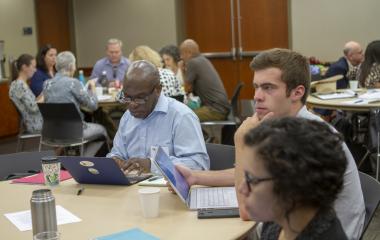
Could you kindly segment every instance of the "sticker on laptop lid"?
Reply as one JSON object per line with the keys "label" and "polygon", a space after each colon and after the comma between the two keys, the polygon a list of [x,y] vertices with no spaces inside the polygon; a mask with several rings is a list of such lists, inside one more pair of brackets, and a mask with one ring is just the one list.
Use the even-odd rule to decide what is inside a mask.
{"label": "sticker on laptop lid", "polygon": [[78,162],[81,163],[79,164],[85,167],[93,167],[95,165],[92,161],[88,161],[85,160],[83,161]]}
{"label": "sticker on laptop lid", "polygon": [[98,175],[99,173],[99,171],[97,169],[93,168],[89,168],[88,170],[91,174]]}

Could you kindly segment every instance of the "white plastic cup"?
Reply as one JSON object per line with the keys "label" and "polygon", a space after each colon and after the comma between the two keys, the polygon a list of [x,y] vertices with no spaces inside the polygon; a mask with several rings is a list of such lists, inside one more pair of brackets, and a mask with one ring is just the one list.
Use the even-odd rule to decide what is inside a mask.
{"label": "white plastic cup", "polygon": [[138,190],[139,194],[142,211],[144,217],[147,218],[154,218],[158,216],[159,214],[159,203],[160,189],[158,188],[142,188]]}
{"label": "white plastic cup", "polygon": [[96,95],[98,96],[102,96],[103,94],[103,87],[96,87]]}
{"label": "white plastic cup", "polygon": [[353,90],[357,90],[358,88],[358,81],[356,80],[351,80],[349,81],[350,89]]}

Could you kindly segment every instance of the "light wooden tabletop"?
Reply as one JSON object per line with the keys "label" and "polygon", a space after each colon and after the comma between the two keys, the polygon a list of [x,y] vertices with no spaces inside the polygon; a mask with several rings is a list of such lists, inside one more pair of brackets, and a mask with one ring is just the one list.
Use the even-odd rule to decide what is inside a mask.
{"label": "light wooden tabletop", "polygon": [[[58,229],[61,234],[61,240],[86,239],[107,235],[137,227],[161,239],[235,239],[242,235],[254,226],[254,222],[244,222],[238,218],[210,219],[201,220],[197,219],[197,212],[188,210],[184,203],[175,195],[171,193],[165,188],[161,188],[160,199],[160,212],[158,218],[146,219],[142,216],[137,190],[142,187],[137,185],[129,186],[83,185],[85,189],[81,195],[75,195],[80,187],[73,179],[61,183],[58,187],[52,189],[56,200],[56,204],[62,206],[83,220],[81,222],[63,225],[59,225]],[[32,231],[21,232],[3,215],[7,213],[30,210],[30,200],[33,190],[43,188],[45,186],[13,184],[6,182],[0,182],[1,197],[0,202],[0,239],[32,239]]]}
{"label": "light wooden tabletop", "polygon": [[380,108],[380,101],[366,104],[349,104],[343,103],[350,100],[358,99],[357,97],[349,98],[344,98],[327,100],[323,100],[319,98],[312,95],[309,95],[307,99],[307,105],[310,109],[310,107],[314,108],[331,109],[338,109],[346,111],[363,112],[368,112],[370,109],[375,108]]}

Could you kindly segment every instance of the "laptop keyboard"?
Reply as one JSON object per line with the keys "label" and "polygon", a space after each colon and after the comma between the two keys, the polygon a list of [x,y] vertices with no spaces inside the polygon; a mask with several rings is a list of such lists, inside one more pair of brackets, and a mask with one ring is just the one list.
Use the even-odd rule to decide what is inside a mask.
{"label": "laptop keyboard", "polygon": [[[231,187],[216,187],[212,188],[196,188],[196,194],[194,194],[196,196],[197,208],[216,208],[233,207],[237,207],[237,202],[235,188]],[[193,195],[193,193],[195,192],[190,193]]]}

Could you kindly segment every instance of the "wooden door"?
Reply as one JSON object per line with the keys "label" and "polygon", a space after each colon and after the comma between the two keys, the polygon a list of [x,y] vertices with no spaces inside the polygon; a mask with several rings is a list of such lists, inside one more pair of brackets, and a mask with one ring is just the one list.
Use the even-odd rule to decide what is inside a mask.
{"label": "wooden door", "polygon": [[287,0],[209,0],[205,1],[199,0],[185,0],[185,5],[186,37],[191,38],[197,41],[203,54],[210,58],[221,77],[228,94],[230,98],[238,81],[243,81],[245,85],[241,93],[240,98],[245,99],[252,99],[254,92],[252,85],[252,80],[253,74],[249,67],[249,64],[254,56],[260,51],[275,47],[288,48],[288,5]]}
{"label": "wooden door", "polygon": [[35,0],[36,20],[37,26],[38,46],[40,47],[46,44],[51,44],[56,47],[58,51],[72,50],[71,40],[70,21],[70,11],[71,5],[70,0]]}

